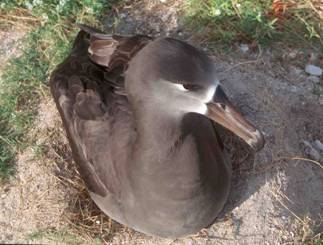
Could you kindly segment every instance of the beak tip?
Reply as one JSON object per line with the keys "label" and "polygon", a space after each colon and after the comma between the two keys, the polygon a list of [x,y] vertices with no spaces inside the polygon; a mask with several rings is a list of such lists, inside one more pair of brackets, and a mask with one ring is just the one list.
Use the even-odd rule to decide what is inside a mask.
{"label": "beak tip", "polygon": [[250,139],[248,143],[255,151],[259,151],[260,150],[264,147],[265,143],[265,140],[263,134],[258,130],[257,129],[254,135],[254,138]]}
{"label": "beak tip", "polygon": [[93,56],[93,51],[90,45],[88,48],[88,51],[91,56],[92,54]]}
{"label": "beak tip", "polygon": [[256,128],[243,117],[234,107],[226,96],[224,92],[221,88],[221,86],[217,86],[214,94],[212,100],[207,103],[207,115],[209,118],[225,127],[234,133],[241,138],[256,151],[260,150],[264,147],[265,143],[264,137],[260,130]]}

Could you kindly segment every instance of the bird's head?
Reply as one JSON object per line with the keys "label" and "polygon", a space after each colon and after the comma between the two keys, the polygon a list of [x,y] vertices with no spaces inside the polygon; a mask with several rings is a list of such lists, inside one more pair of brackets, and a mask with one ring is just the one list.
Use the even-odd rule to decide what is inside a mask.
{"label": "bird's head", "polygon": [[264,145],[264,137],[260,131],[243,117],[230,101],[223,90],[222,86],[216,76],[214,64],[207,55],[188,44],[171,38],[163,38],[152,42],[142,49],[131,61],[125,76],[126,82],[126,90],[131,100],[145,102],[140,104],[154,104],[153,108],[161,110],[166,110],[177,115],[192,112],[198,113],[205,116],[228,129],[241,138],[255,150],[260,150]]}

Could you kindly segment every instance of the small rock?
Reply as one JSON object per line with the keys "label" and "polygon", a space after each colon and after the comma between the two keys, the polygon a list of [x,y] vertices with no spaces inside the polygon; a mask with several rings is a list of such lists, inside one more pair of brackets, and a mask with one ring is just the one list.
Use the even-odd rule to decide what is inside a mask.
{"label": "small rock", "polygon": [[323,105],[323,96],[320,96],[319,99],[319,104],[322,105]]}
{"label": "small rock", "polygon": [[240,44],[239,48],[242,53],[245,53],[249,51],[249,46],[246,44]]}
{"label": "small rock", "polygon": [[315,142],[314,142],[317,149],[321,151],[323,151],[323,143],[319,140],[315,140]]}
{"label": "small rock", "polygon": [[294,93],[298,92],[298,88],[296,86],[292,85],[290,89],[292,93],[293,92]]}
{"label": "small rock", "polygon": [[310,158],[316,161],[320,161],[321,156],[319,152],[312,146],[312,144],[307,141],[303,141],[304,143],[308,148],[307,154],[308,154]]}
{"label": "small rock", "polygon": [[309,155],[312,159],[316,161],[320,161],[321,156],[320,154],[316,149],[312,148],[311,148],[309,152]]}
{"label": "small rock", "polygon": [[315,76],[321,76],[323,71],[322,70],[321,68],[313,65],[306,65],[305,70],[308,74]]}
{"label": "small rock", "polygon": [[166,0],[160,0],[160,2],[165,3],[168,1]]}
{"label": "small rock", "polygon": [[285,240],[285,241],[289,238],[285,235],[282,236],[283,240]]}
{"label": "small rock", "polygon": [[126,13],[122,13],[119,15],[122,19],[123,18],[127,17],[127,14]]}
{"label": "small rock", "polygon": [[291,59],[295,59],[297,57],[297,53],[294,49],[294,51],[291,51],[288,55],[289,58]]}
{"label": "small rock", "polygon": [[307,152],[306,152],[309,156],[312,159],[316,161],[319,161],[321,157],[320,153],[313,147],[311,143],[307,141],[303,141],[303,142],[308,148]]}
{"label": "small rock", "polygon": [[314,82],[312,83],[319,84],[320,82],[320,78],[316,76],[310,75],[312,76],[310,76],[306,79],[310,82]]}

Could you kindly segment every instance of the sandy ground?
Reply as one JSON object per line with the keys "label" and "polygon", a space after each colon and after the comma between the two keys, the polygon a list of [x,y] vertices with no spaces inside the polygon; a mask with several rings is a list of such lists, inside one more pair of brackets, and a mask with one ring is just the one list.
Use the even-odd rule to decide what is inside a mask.
{"label": "sandy ground", "polygon": [[19,47],[21,44],[20,39],[25,35],[25,31],[21,30],[15,30],[15,29],[11,31],[4,31],[0,30],[0,45],[1,43],[0,50],[0,58],[1,56],[0,63],[0,72],[1,72],[3,68],[7,63],[10,58],[14,57],[19,55]]}
{"label": "sandy ground", "polygon": [[[323,231],[323,170],[322,166],[323,152],[314,143],[319,140],[323,143],[323,94],[322,81],[305,74],[304,68],[307,62],[322,66],[322,57],[314,54],[307,58],[310,51],[287,49],[250,50],[243,53],[237,44],[229,55],[208,51],[216,63],[220,79],[227,93],[244,115],[264,132],[266,139],[266,144],[263,150],[255,154],[242,142],[230,133],[223,130],[222,136],[234,164],[234,175],[232,191],[228,202],[220,218],[210,227],[193,236],[174,240],[146,236],[130,229],[112,223],[113,230],[106,238],[107,243],[118,244],[276,244],[299,242]],[[62,237],[54,236],[50,240],[41,232],[50,230],[61,231],[71,226],[65,216],[82,212],[82,208],[70,203],[75,197],[80,198],[79,187],[75,187],[73,183],[78,178],[70,154],[57,112],[52,100],[49,96],[40,107],[34,130],[28,134],[38,139],[37,144],[46,147],[45,155],[36,159],[37,148],[31,147],[19,155],[17,166],[17,174],[4,186],[0,186],[0,242],[43,242],[47,243],[66,242]],[[197,35],[191,34],[183,27],[178,19],[177,5],[179,1],[169,1],[163,3],[156,1],[141,1],[118,10],[119,17],[115,30],[123,34],[142,33],[156,35],[170,35],[187,40],[196,45],[202,44]],[[2,43],[12,42],[13,47],[16,39],[13,32],[0,35]],[[9,57],[1,43],[0,55],[2,61]],[[105,217],[101,212],[94,217]],[[112,23],[110,15],[106,23]]]}

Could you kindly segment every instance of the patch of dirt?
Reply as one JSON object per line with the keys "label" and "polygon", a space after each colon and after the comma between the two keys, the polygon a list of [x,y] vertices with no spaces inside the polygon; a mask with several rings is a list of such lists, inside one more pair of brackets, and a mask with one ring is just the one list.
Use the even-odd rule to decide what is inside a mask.
{"label": "patch of dirt", "polygon": [[[315,148],[315,140],[323,141],[323,119],[322,86],[305,74],[304,68],[307,61],[301,52],[295,56],[290,54],[295,50],[276,49],[240,51],[237,44],[236,50],[228,55],[209,52],[214,58],[223,87],[234,103],[250,121],[264,132],[266,139],[265,149],[255,154],[240,140],[229,132],[223,130],[222,136],[233,161],[234,175],[231,195],[223,213],[213,225],[195,235],[180,239],[173,240],[147,236],[113,222],[95,207],[87,195],[73,163],[63,129],[53,101],[49,100],[40,105],[39,115],[35,125],[35,131],[30,134],[38,139],[36,145],[40,146],[44,153],[40,160],[33,159],[36,153],[29,149],[20,155],[17,164],[17,175],[5,186],[0,188],[0,242],[27,242],[26,234],[40,230],[53,229],[59,230],[65,227],[78,236],[86,234],[87,241],[93,241],[94,234],[113,244],[276,244],[302,242],[323,231],[323,175],[322,162],[323,152]],[[158,35],[169,35],[184,39],[199,47],[202,42],[196,34],[192,34],[180,24],[178,8],[182,1],[160,1],[145,0],[132,2],[114,10],[118,20],[113,27],[117,32],[124,34],[140,33]],[[110,15],[107,23],[112,24]],[[313,148],[319,154],[313,155]]]}
{"label": "patch of dirt", "polygon": [[[29,147],[23,152],[18,155],[16,166],[16,173],[5,186],[0,186],[0,241],[5,242],[24,243],[33,237],[33,233],[52,228],[59,229],[63,226],[62,219],[62,215],[68,204],[66,201],[69,193],[60,182],[55,174],[57,167],[53,159],[41,157],[41,149],[36,147],[48,137],[43,133],[56,126],[52,117],[56,115],[56,111],[50,109],[47,103],[40,106],[39,117],[36,123],[37,127],[29,133],[30,137],[37,138],[37,145]],[[37,241],[43,243],[48,243],[47,239],[41,239]],[[41,127],[46,120],[46,128]]]}
{"label": "patch of dirt", "polygon": [[19,46],[22,44],[20,40],[25,35],[25,31],[19,29],[13,29],[11,32],[0,30],[0,76],[2,70],[9,59],[13,57],[17,57],[19,54]]}
{"label": "patch of dirt", "polygon": [[49,170],[52,166],[45,166],[51,163],[33,159],[34,155],[32,149],[28,149],[19,156],[17,163],[17,174],[10,184],[1,189],[0,214],[0,241],[5,242],[19,242],[24,243],[33,232],[54,226],[60,228],[60,217],[65,208],[64,198],[66,196],[62,189],[57,187],[57,181],[54,175]]}
{"label": "patch of dirt", "polygon": [[134,33],[138,33],[146,35],[150,35],[155,37],[160,36],[168,36],[180,33],[180,24],[179,11],[183,4],[183,0],[169,0],[165,1],[155,0],[148,0],[143,1],[127,1],[108,16],[105,22],[105,29],[108,31],[112,31],[119,34],[126,35]]}

